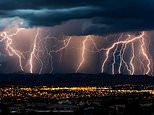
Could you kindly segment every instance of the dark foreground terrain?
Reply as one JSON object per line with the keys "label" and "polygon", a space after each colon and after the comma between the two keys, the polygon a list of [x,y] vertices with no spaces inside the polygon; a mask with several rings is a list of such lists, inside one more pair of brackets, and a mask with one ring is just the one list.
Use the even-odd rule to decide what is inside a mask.
{"label": "dark foreground terrain", "polygon": [[78,86],[113,86],[119,84],[126,84],[143,85],[154,85],[154,77],[146,75],[132,75],[134,76],[128,75],[120,75],[98,74],[79,74],[75,73],[71,74],[40,74],[42,75],[35,74],[17,73],[13,73],[15,74],[0,74],[0,84],[3,85],[14,85],[33,86],[47,86],[62,87],[69,86],[67,87]]}

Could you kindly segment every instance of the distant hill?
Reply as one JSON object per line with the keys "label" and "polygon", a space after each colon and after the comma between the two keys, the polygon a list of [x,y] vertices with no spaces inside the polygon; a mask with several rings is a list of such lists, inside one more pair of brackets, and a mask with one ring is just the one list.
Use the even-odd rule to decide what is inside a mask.
{"label": "distant hill", "polygon": [[70,74],[40,74],[42,75],[34,74],[18,73],[14,73],[12,74],[0,74],[0,86],[5,85],[14,85],[33,86],[60,86],[58,87],[65,86],[110,86],[120,84],[125,84],[144,85],[154,85],[154,77],[149,76],[145,75],[136,75],[132,76],[128,75],[118,75],[100,74],[74,74],[76,73]]}

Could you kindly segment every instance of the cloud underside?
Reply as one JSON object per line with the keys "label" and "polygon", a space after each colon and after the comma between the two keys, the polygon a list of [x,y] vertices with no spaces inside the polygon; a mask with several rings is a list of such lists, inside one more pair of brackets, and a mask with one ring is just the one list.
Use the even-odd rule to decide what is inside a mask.
{"label": "cloud underside", "polygon": [[0,3],[0,27],[3,28],[11,23],[12,20],[23,19],[27,23],[23,26],[32,27],[52,27],[63,26],[68,30],[66,33],[70,35],[73,34],[81,35],[86,34],[102,35],[104,34],[129,31],[133,31],[154,30],[154,6],[153,8],[154,0],[55,0],[1,0]]}

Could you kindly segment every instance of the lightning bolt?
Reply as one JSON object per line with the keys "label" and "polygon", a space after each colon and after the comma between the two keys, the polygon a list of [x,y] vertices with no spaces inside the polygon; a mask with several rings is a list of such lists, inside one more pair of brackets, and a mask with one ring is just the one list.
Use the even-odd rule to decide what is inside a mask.
{"label": "lightning bolt", "polygon": [[55,50],[51,50],[50,53],[57,53],[63,50],[68,47],[69,43],[70,45],[71,37],[68,39],[63,40],[63,44],[64,43],[63,47],[60,48]]}
{"label": "lightning bolt", "polygon": [[[134,52],[135,52],[134,49],[134,42],[138,40],[140,41],[141,50],[142,54],[144,57],[144,58],[147,62],[146,66],[146,70],[145,74],[150,74],[151,68],[151,62],[150,58],[147,53],[147,50],[145,44],[144,38],[145,32],[142,32],[139,36],[131,37],[131,39],[129,34],[128,37],[129,35],[129,39],[124,40],[120,40],[116,42],[114,42],[111,46],[111,47],[105,49],[106,51],[105,56],[106,56],[104,61],[103,62],[102,67],[102,71],[100,72],[104,72],[105,66],[109,59],[110,53],[113,49],[114,51],[112,55],[114,60],[112,64],[112,74],[116,73],[115,72],[114,70],[115,58],[115,53],[117,52],[117,48],[120,44],[122,46],[119,54],[120,58],[120,62],[118,70],[118,73],[122,73],[121,72],[122,63],[124,63],[127,69],[127,70],[130,74],[134,74],[135,70],[135,68],[133,62],[133,61],[135,57]],[[124,54],[126,51],[127,45],[131,43],[132,45],[132,54],[133,54],[130,61],[129,65],[131,66],[131,70],[130,70],[128,65],[124,59]]]}
{"label": "lightning bolt", "polygon": [[[129,73],[130,74],[131,74],[131,70],[129,66],[125,60],[124,59],[124,53],[126,52],[127,44],[125,44],[122,55],[122,61],[125,65],[127,70]],[[133,52],[133,51],[132,50],[132,52]]]}
{"label": "lightning bolt", "polygon": [[49,54],[51,65],[50,63],[51,69],[50,73],[52,73],[53,69],[53,62],[52,53],[58,53],[62,51],[68,47],[70,43],[72,38],[70,36],[68,39],[64,39],[63,42],[63,46],[57,49],[53,49],[48,52],[48,56]]}
{"label": "lightning bolt", "polygon": [[23,53],[16,49],[13,45],[13,41],[12,37],[17,35],[20,31],[24,30],[24,28],[18,28],[16,32],[12,34],[7,34],[9,33],[5,31],[3,32],[2,32],[0,36],[2,37],[0,41],[1,42],[5,41],[6,47],[6,51],[8,52],[9,56],[17,55],[16,56],[18,57],[19,65],[20,68],[23,72],[24,70],[22,64],[22,56],[24,59],[24,57]]}
{"label": "lightning bolt", "polygon": [[135,68],[133,64],[134,56],[135,58],[134,49],[134,43],[132,43],[132,56],[130,61],[131,69],[132,67],[131,75],[134,75]]}
{"label": "lightning bolt", "polygon": [[117,52],[118,46],[119,45],[117,45],[113,53],[113,57],[112,70],[112,74],[115,74],[115,69],[114,64],[115,66],[116,58],[115,53]]}
{"label": "lightning bolt", "polygon": [[29,64],[30,66],[30,73],[33,73],[33,64],[34,56],[36,58],[35,54],[36,50],[37,39],[39,34],[39,29],[37,29],[37,31],[36,36],[35,36],[32,50],[30,54]]}
{"label": "lightning bolt", "polygon": [[[51,68],[50,73],[54,72],[53,71],[53,58],[52,54],[54,53],[58,53],[62,51],[67,48],[71,41],[71,37],[67,38],[69,39],[59,40],[55,37],[51,37],[48,35],[45,37],[41,38],[38,36],[42,34],[40,32],[39,30],[38,28],[33,42],[32,52],[31,50],[30,54],[29,63],[30,67],[29,69],[30,73],[34,73],[34,64],[37,65],[34,63],[39,62],[40,64],[39,74],[41,74],[44,68],[45,65],[46,67],[49,63]],[[48,44],[48,39],[49,41],[54,40],[56,40],[58,44],[59,43],[63,43],[64,44],[60,47],[55,44],[51,49],[49,47],[48,49],[49,42]],[[40,56],[42,55],[42,60]],[[49,60],[47,63],[48,58]]]}
{"label": "lightning bolt", "polygon": [[81,57],[82,57],[81,61],[78,66],[76,70],[77,73],[80,69],[85,60],[84,53],[85,55],[86,46],[86,42],[87,44],[88,38],[90,36],[86,36],[86,37],[82,42],[82,50]]}
{"label": "lightning bolt", "polygon": [[148,62],[147,67],[147,72],[146,70],[145,74],[149,74],[151,68],[150,67],[151,62],[149,57],[148,56],[147,52],[146,54],[146,49],[144,39],[143,35],[141,41],[140,39],[141,43],[141,48],[143,56],[145,57]]}

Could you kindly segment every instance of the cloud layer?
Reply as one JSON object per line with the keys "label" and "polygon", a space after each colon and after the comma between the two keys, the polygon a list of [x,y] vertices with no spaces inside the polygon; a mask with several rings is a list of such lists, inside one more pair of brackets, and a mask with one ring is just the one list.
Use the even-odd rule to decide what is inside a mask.
{"label": "cloud layer", "polygon": [[[69,32],[69,34],[75,34],[74,30],[78,31],[77,34],[91,34],[100,35],[109,33],[129,31],[135,31],[150,30],[154,29],[154,6],[153,8],[154,1],[152,0],[55,0],[1,0],[0,3],[0,23],[3,23],[3,26],[1,28],[5,25],[11,24],[8,21],[10,21],[18,19],[23,19],[26,23],[25,27],[26,26],[33,27],[37,26],[41,27],[43,26],[52,27],[61,25],[65,25],[66,21],[68,27],[72,25],[81,25],[73,28],[73,33]],[[7,21],[5,21],[3,20],[7,19]],[[72,31],[72,26],[71,29]]]}

